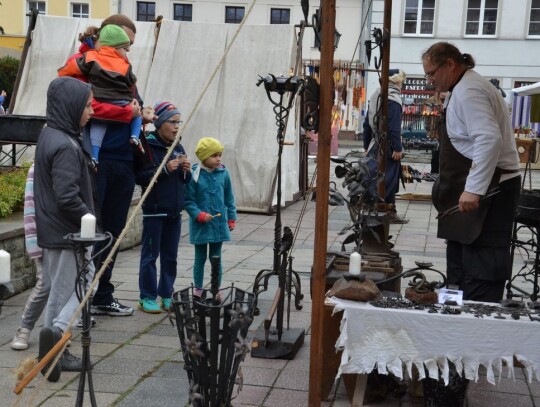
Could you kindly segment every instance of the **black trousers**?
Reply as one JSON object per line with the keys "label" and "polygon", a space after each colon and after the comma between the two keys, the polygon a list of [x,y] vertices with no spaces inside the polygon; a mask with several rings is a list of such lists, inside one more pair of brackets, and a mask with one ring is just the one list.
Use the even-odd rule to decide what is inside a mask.
{"label": "black trousers", "polygon": [[448,241],[447,248],[447,274],[448,284],[457,285],[464,293],[464,299],[469,300],[489,302],[498,302],[502,299],[506,280],[511,277],[512,269],[510,250],[510,244],[512,235],[514,218],[520,194],[521,178],[517,176],[499,184],[501,192],[495,196],[485,221],[483,229],[479,237],[471,244],[464,244],[454,241]]}

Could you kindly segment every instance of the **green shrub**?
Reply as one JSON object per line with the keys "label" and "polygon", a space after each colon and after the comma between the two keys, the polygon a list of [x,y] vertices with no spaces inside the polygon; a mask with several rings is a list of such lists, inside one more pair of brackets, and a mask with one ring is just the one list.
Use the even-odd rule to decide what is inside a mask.
{"label": "green shrub", "polygon": [[19,168],[9,168],[5,170],[0,170],[0,218],[8,216],[14,212],[22,209],[24,202],[24,194],[26,178],[30,164],[25,163]]}
{"label": "green shrub", "polygon": [[8,56],[0,58],[0,91],[4,90],[8,93],[5,101],[3,105],[5,109],[8,107],[10,102],[20,62],[18,59]]}

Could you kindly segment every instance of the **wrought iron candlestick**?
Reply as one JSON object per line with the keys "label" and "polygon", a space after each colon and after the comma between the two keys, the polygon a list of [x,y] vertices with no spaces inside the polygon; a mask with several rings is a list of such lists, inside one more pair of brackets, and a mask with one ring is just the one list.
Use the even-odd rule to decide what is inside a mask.
{"label": "wrought iron candlestick", "polygon": [[[269,314],[264,323],[264,332],[255,336],[253,343],[253,349],[252,353],[253,357],[274,358],[285,358],[292,359],[303,342],[304,330],[288,330],[283,338],[283,320],[285,293],[289,292],[289,309],[290,307],[290,297],[293,286],[295,290],[295,303],[297,310],[303,307],[298,303],[302,298],[299,274],[292,269],[292,258],[289,258],[289,265],[287,269],[287,256],[293,242],[293,235],[289,228],[286,228],[287,233],[282,237],[281,210],[281,186],[282,156],[286,126],[286,121],[294,101],[296,95],[300,90],[303,84],[303,80],[295,76],[291,77],[278,77],[270,74],[258,81],[257,86],[263,83],[269,100],[273,103],[278,128],[277,135],[278,150],[277,173],[277,199],[274,238],[274,245],[273,268],[260,270],[255,279],[253,291],[255,296],[255,305],[257,304],[258,294],[268,289],[268,279],[273,276],[279,276],[279,287]],[[270,327],[273,316],[276,310],[277,340],[271,340]],[[273,99],[273,94],[277,94],[277,100]],[[255,314],[259,313],[259,309],[255,307]],[[285,104],[285,96],[288,96],[288,100]]]}
{"label": "wrought iron candlestick", "polygon": [[[104,234],[96,234],[94,238],[84,238],[77,234],[69,234],[64,238],[73,244],[77,266],[77,283],[75,288],[77,296],[80,302],[84,298],[87,292],[88,278],[88,267],[94,259],[110,246],[113,240],[113,236],[108,232]],[[91,296],[82,309],[82,320],[83,324],[81,337],[82,353],[82,370],[80,375],[76,403],[76,407],[83,406],[83,402],[86,377],[88,377],[88,390],[92,407],[97,407],[93,385],[93,381],[91,372],[92,368],[90,357],[90,349],[91,339],[90,335],[91,323],[90,306],[92,298]],[[98,242],[104,242],[104,247],[98,252],[94,254],[91,258],[87,259],[85,255],[87,247],[93,245]]]}
{"label": "wrought iron candlestick", "polygon": [[7,284],[0,284],[0,315],[1,313],[2,307],[4,302],[4,298],[10,293],[12,293],[14,292],[13,287],[10,283],[5,283]]}

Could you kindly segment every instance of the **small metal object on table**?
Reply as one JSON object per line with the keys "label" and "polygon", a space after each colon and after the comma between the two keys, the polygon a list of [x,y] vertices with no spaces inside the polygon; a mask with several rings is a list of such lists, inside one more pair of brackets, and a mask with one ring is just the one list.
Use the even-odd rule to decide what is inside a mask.
{"label": "small metal object on table", "polygon": [[[77,282],[75,287],[77,296],[80,302],[86,296],[88,280],[88,267],[93,260],[109,247],[113,240],[113,236],[108,232],[104,234],[96,234],[94,238],[82,238],[79,233],[75,234],[68,234],[64,238],[72,244],[74,249],[77,266]],[[80,375],[76,402],[75,406],[79,407],[83,406],[86,377],[88,377],[88,389],[90,400],[92,407],[97,407],[93,385],[93,381],[91,372],[92,368],[90,357],[90,349],[91,339],[90,335],[91,323],[90,306],[92,298],[91,296],[82,309],[82,320],[83,324],[81,337],[82,353],[82,370]],[[88,260],[85,256],[86,248],[93,245],[98,242],[104,242],[109,240],[99,252],[95,253]]]}

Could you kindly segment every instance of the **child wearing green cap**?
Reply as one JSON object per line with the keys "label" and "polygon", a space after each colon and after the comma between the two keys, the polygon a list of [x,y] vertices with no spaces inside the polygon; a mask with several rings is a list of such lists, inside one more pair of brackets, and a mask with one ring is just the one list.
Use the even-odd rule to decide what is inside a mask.
{"label": "child wearing green cap", "polygon": [[[207,257],[221,257],[222,242],[230,240],[230,232],[234,230],[237,217],[235,201],[232,185],[229,173],[221,161],[222,154],[224,147],[217,139],[206,137],[198,141],[195,153],[200,162],[192,167],[192,178],[186,187],[185,208],[190,217],[190,243],[195,245],[195,257],[193,271],[195,289],[193,294],[198,297],[202,297],[204,293],[203,286],[204,269]],[[219,285],[221,285],[222,275],[222,268],[220,260],[219,279]],[[219,293],[217,299],[221,299]]]}
{"label": "child wearing green cap", "polygon": [[[121,26],[110,24],[103,27],[99,33],[99,50],[93,49],[89,50],[80,57],[68,60],[64,66],[58,70],[58,76],[86,77],[91,85],[96,101],[124,106],[130,103],[135,96],[135,88],[136,78],[132,71],[132,67],[127,58],[127,54],[131,45],[130,38]],[[95,116],[90,125],[90,136],[92,147],[92,156],[96,163],[99,161],[99,153],[107,128],[107,123]],[[142,115],[137,115],[131,122],[131,142],[141,153],[145,153],[139,137],[142,124]]]}

